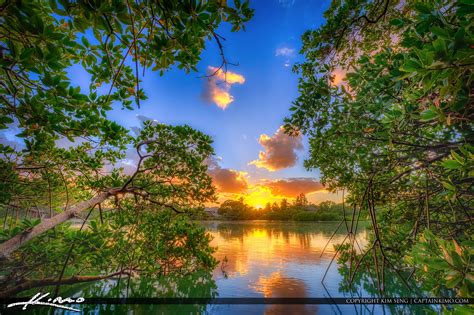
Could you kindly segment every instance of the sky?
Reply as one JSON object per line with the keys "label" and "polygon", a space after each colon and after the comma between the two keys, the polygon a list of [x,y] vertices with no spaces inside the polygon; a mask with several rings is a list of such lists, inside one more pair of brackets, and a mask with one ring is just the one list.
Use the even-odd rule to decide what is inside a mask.
{"label": "sky", "polygon": [[[246,25],[246,30],[233,33],[224,22],[216,32],[226,39],[223,43],[226,60],[237,65],[229,65],[227,73],[219,71],[211,78],[202,77],[215,71],[222,61],[215,40],[207,43],[196,72],[187,73],[176,68],[172,68],[162,76],[149,70],[142,76],[140,86],[148,97],[137,110],[122,110],[119,103],[108,113],[109,118],[128,128],[138,127],[144,118],[156,120],[160,123],[176,125],[187,124],[211,136],[214,141],[215,156],[208,161],[210,174],[218,191],[219,201],[243,197],[247,203],[258,208],[264,207],[267,202],[278,202],[284,198],[291,199],[303,192],[310,202],[317,203],[328,200],[342,202],[340,195],[327,192],[319,182],[320,174],[318,170],[307,171],[303,166],[303,161],[308,155],[308,141],[304,136],[288,137],[282,130],[283,119],[290,114],[289,108],[298,95],[297,88],[298,77],[291,69],[295,62],[303,60],[299,53],[301,42],[300,38],[305,30],[316,28],[324,22],[323,13],[329,5],[329,0],[266,0],[250,2],[250,7],[254,9],[254,16]],[[83,90],[87,90],[90,82],[87,74],[79,66],[71,68],[71,76]]]}
{"label": "sky", "polygon": [[281,128],[284,117],[288,116],[291,102],[297,98],[297,75],[291,71],[292,65],[303,58],[298,54],[301,44],[300,38],[305,30],[317,27],[323,23],[323,12],[330,5],[328,0],[267,0],[251,2],[251,7],[255,9],[254,16],[246,25],[246,31],[231,33],[229,25],[223,24],[217,32],[226,39],[223,43],[227,60],[238,65],[230,65],[226,74],[219,71],[209,79],[201,77],[214,70],[222,63],[216,42],[209,41],[198,65],[198,73],[188,74],[174,67],[162,77],[150,71],[146,73],[141,84],[149,98],[131,115],[129,111],[117,109],[110,113],[110,117],[126,127],[139,126],[139,117],[146,117],[168,124],[187,124],[211,136],[214,140],[215,158],[209,163],[211,176],[219,192],[219,200],[231,199],[242,196],[251,206],[262,207],[268,202],[277,202],[283,198],[290,199],[303,192],[311,202],[317,203],[327,200],[341,202],[341,196],[327,192],[319,182],[320,175],[318,170],[307,171],[302,164],[308,153],[308,143],[305,137],[293,138],[284,134]]}
{"label": "sky", "polygon": [[149,99],[140,103],[142,108],[132,111],[115,109],[109,114],[110,118],[127,127],[139,126],[141,118],[146,117],[162,123],[177,125],[187,124],[211,136],[216,155],[209,163],[209,172],[218,191],[220,201],[242,197],[253,207],[264,207],[267,202],[278,202],[284,198],[291,199],[300,193],[305,193],[310,202],[317,203],[328,200],[341,202],[341,196],[327,192],[319,182],[320,174],[318,170],[307,171],[302,164],[308,153],[308,140],[304,137],[293,138],[284,134],[281,128],[284,118],[289,115],[292,101],[296,99],[298,77],[291,69],[294,63],[303,59],[298,53],[301,46],[301,36],[305,30],[318,27],[324,22],[323,13],[329,5],[329,0],[266,0],[251,2],[250,6],[254,9],[254,16],[246,25],[246,31],[230,32],[230,25],[222,24],[217,33],[226,38],[223,42],[226,59],[237,66],[230,65],[226,74],[219,71],[209,79],[202,76],[214,71],[221,63],[218,47],[214,41],[209,41],[198,65],[198,72],[187,73],[174,67],[161,78],[158,73],[146,72],[141,84]]}

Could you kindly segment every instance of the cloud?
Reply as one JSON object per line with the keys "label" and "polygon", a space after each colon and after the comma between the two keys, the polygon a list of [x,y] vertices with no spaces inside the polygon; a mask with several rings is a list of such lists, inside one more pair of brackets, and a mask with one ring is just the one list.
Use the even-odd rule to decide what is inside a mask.
{"label": "cloud", "polygon": [[269,188],[273,195],[278,195],[293,198],[297,196],[302,193],[307,194],[315,192],[325,190],[324,186],[318,181],[312,178],[291,178],[287,179],[282,179],[271,181],[265,181],[259,185]]}
{"label": "cloud", "polygon": [[295,49],[287,47],[280,47],[282,48],[277,48],[275,52],[275,56],[284,56],[289,57],[294,55],[295,51]]}
{"label": "cloud", "polygon": [[260,151],[259,155],[259,159],[251,162],[248,164],[254,165],[260,168],[264,168],[270,171],[274,171],[290,167],[296,165],[297,157],[296,151],[303,149],[302,140],[301,135],[295,136],[290,136],[285,133],[282,125],[271,138],[265,134],[260,135],[259,142],[266,151]]}
{"label": "cloud", "polygon": [[159,122],[155,119],[154,119],[151,117],[143,115],[137,114],[136,117],[140,122],[142,124],[147,121],[153,121],[154,124],[156,124]]}
{"label": "cloud", "polygon": [[208,78],[205,85],[203,96],[208,102],[212,102],[218,106],[219,108],[226,109],[230,103],[234,101],[234,97],[230,93],[230,89],[233,84],[243,84],[245,80],[244,76],[230,71],[225,72],[221,69],[215,67],[209,66],[208,69],[208,74],[214,74]]}
{"label": "cloud", "polygon": [[19,127],[19,125],[17,119],[15,118],[13,123],[8,124],[7,127],[9,128],[0,131],[0,144],[7,146],[9,146],[14,149],[16,150],[20,150],[25,148],[25,144],[23,139],[19,137],[15,136],[20,133],[25,129]]}
{"label": "cloud", "polygon": [[[346,71],[342,69],[338,68],[331,73],[332,78],[331,83],[332,86],[339,86],[344,84],[343,80],[345,79],[346,75]],[[344,86],[347,87],[347,85]]]}
{"label": "cloud", "polygon": [[215,73],[214,77],[229,84],[233,84],[237,83],[242,84],[245,82],[245,78],[241,75],[230,71],[225,72],[215,67],[209,66],[208,68],[210,71],[210,73]]}
{"label": "cloud", "polygon": [[295,0],[278,0],[278,2],[281,6],[285,8],[289,8],[293,6],[295,4]]}
{"label": "cloud", "polygon": [[294,57],[295,53],[295,49],[294,48],[286,47],[279,47],[281,48],[277,48],[275,52],[275,56],[284,57],[285,57],[284,67],[290,67],[291,65],[291,61]]}
{"label": "cloud", "polygon": [[146,121],[152,121],[152,125],[157,125],[158,123],[158,121],[157,120],[147,116],[143,115],[136,115],[136,117],[139,121],[140,123],[140,127],[134,126],[130,128],[135,134],[137,136],[139,136],[141,132],[143,126]]}
{"label": "cloud", "polygon": [[221,193],[244,193],[248,188],[248,184],[245,172],[241,172],[236,170],[223,168],[219,165],[218,160],[214,158],[210,158],[207,160],[208,168],[208,175],[212,178],[213,182],[217,189]]}
{"label": "cloud", "polygon": [[4,145],[5,146],[9,146],[15,150],[20,150],[24,148],[24,144],[18,139],[14,138],[10,136],[10,137],[3,132],[1,132],[0,135],[0,144]]}

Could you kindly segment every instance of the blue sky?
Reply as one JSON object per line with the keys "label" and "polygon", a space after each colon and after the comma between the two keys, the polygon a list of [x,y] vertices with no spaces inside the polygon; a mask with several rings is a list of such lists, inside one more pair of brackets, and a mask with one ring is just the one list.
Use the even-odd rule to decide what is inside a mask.
{"label": "blue sky", "polygon": [[[214,40],[208,42],[198,65],[198,72],[187,73],[174,67],[162,77],[148,69],[144,77],[140,75],[141,85],[149,99],[141,102],[141,109],[122,110],[119,103],[108,113],[109,118],[128,128],[140,126],[140,115],[162,123],[175,125],[187,124],[213,137],[216,157],[210,164],[210,174],[220,194],[220,200],[242,196],[253,206],[262,206],[266,203],[293,197],[301,192],[306,194],[309,200],[317,203],[326,200],[340,201],[340,196],[325,192],[318,181],[320,176],[318,170],[308,171],[302,166],[308,151],[307,138],[290,138],[279,129],[288,113],[292,102],[297,98],[297,75],[291,71],[293,64],[303,58],[298,54],[301,44],[301,36],[306,30],[316,28],[324,22],[323,13],[329,5],[329,0],[266,0],[262,1],[251,1],[250,7],[254,9],[254,16],[246,25],[246,31],[231,33],[229,25],[222,24],[217,33],[226,39],[223,43],[227,60],[238,65],[229,65],[227,75],[235,76],[241,84],[231,84],[218,80],[218,76],[208,79],[202,77],[208,73],[210,67],[218,67],[221,63],[218,46]],[[90,77],[78,64],[70,69],[70,75],[83,91],[88,91]],[[230,94],[233,100],[223,109],[209,91]],[[10,141],[15,133],[14,129],[4,134]]]}
{"label": "blue sky", "polygon": [[246,26],[246,31],[231,33],[229,25],[223,24],[217,32],[226,39],[223,43],[227,61],[238,64],[227,69],[246,78],[244,84],[232,84],[229,92],[234,99],[226,109],[221,109],[203,96],[207,79],[202,77],[210,66],[218,67],[221,61],[217,44],[213,41],[208,42],[201,61],[198,65],[198,73],[186,73],[176,68],[171,69],[163,77],[148,70],[142,80],[141,86],[149,98],[141,103],[141,108],[133,111],[121,110],[119,106],[110,113],[110,118],[127,127],[139,126],[137,115],[142,115],[167,124],[187,124],[212,136],[216,155],[220,158],[218,167],[245,173],[245,179],[250,183],[255,184],[264,180],[273,180],[293,178],[312,178],[319,179],[319,173],[315,171],[308,172],[302,165],[308,150],[306,138],[302,140],[303,150],[294,150],[298,157],[295,165],[272,171],[248,163],[258,159],[259,152],[266,149],[259,143],[260,135],[265,134],[272,137],[282,124],[284,117],[288,115],[291,103],[297,96],[297,75],[291,71],[292,65],[302,58],[298,53],[301,43],[300,37],[305,30],[319,26],[323,23],[323,12],[329,5],[329,1],[304,0],[285,1],[267,0],[251,2],[251,7],[255,9],[254,17]]}

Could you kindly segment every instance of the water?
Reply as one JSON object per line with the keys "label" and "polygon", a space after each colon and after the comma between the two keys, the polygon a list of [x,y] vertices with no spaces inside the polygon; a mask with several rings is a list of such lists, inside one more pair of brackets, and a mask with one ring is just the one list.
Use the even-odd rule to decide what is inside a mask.
{"label": "water", "polygon": [[[238,221],[228,222],[208,221],[200,222],[213,237],[211,245],[217,248],[215,256],[220,262],[211,275],[207,274],[208,283],[203,284],[202,279],[207,276],[195,275],[185,281],[180,280],[179,291],[188,297],[232,297],[265,298],[294,297],[302,298],[347,297],[369,297],[372,295],[360,288],[356,293],[346,293],[341,289],[342,277],[339,273],[336,260],[330,265],[336,252],[333,245],[343,243],[347,230],[343,224],[328,244],[339,223],[325,222],[281,222],[259,221]],[[103,314],[281,314],[388,314],[392,313],[421,314],[426,313],[420,308],[402,308],[385,305],[296,305],[275,304],[259,305],[156,305],[80,305],[84,313]],[[62,292],[64,296],[105,297],[118,297],[117,292],[122,292],[115,279],[70,287]],[[170,297],[159,291],[154,283],[141,279],[130,285],[130,297]],[[362,248],[367,242],[367,231],[360,227],[356,237],[358,243]],[[396,283],[395,278],[386,282]],[[167,278],[170,283],[177,283]]]}
{"label": "water", "polygon": [[[213,277],[217,285],[218,297],[225,297],[340,297],[348,296],[339,291],[339,285],[342,279],[335,262],[328,268],[335,253],[333,245],[343,242],[345,235],[345,227],[341,226],[324,251],[323,250],[338,225],[337,223],[310,222],[279,222],[257,221],[242,221],[240,222],[203,222],[204,226],[214,238],[211,245],[218,247],[215,256],[222,263],[214,270]],[[209,305],[206,311],[212,314],[337,314],[359,314],[372,311],[372,305],[368,310],[364,306],[340,305]],[[366,230],[361,230],[356,237],[362,247],[366,241]],[[381,306],[377,306],[373,312],[382,311]],[[327,269],[327,273],[324,283],[320,283]]]}

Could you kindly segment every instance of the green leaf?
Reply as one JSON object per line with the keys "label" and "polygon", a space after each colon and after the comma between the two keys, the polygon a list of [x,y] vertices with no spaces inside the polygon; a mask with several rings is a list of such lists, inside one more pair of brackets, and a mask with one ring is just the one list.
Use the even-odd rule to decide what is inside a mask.
{"label": "green leaf", "polygon": [[398,27],[402,27],[404,24],[405,23],[403,19],[398,18],[396,19],[392,19],[390,22],[391,25]]}
{"label": "green leaf", "polygon": [[421,113],[421,120],[424,121],[429,121],[437,117],[438,115],[436,111],[432,108],[428,108],[430,109],[427,109]]}
{"label": "green leaf", "polygon": [[452,149],[451,154],[454,158],[457,161],[461,164],[464,164],[464,159],[457,153],[453,150]]}
{"label": "green leaf", "polygon": [[444,181],[442,183],[443,185],[447,190],[454,191],[456,190],[455,185],[454,187],[451,183]]}
{"label": "green leaf", "polygon": [[442,166],[445,168],[450,169],[460,169],[462,166],[462,164],[455,160],[446,160],[442,162]]}
{"label": "green leaf", "polygon": [[437,26],[435,26],[431,28],[431,31],[440,38],[444,39],[448,39],[450,36],[449,37],[449,32],[447,30]]}
{"label": "green leaf", "polygon": [[432,44],[434,49],[438,54],[444,55],[447,54],[447,49],[445,40],[441,38],[439,38],[432,42]]}
{"label": "green leaf", "polygon": [[413,59],[408,59],[410,60],[406,60],[404,64],[400,67],[400,70],[406,72],[414,72],[420,69],[421,67],[421,66],[417,61]]}
{"label": "green leaf", "polygon": [[455,288],[462,280],[463,279],[462,274],[456,271],[452,271],[450,272],[449,272],[447,277],[446,280],[446,287],[449,288]]}

